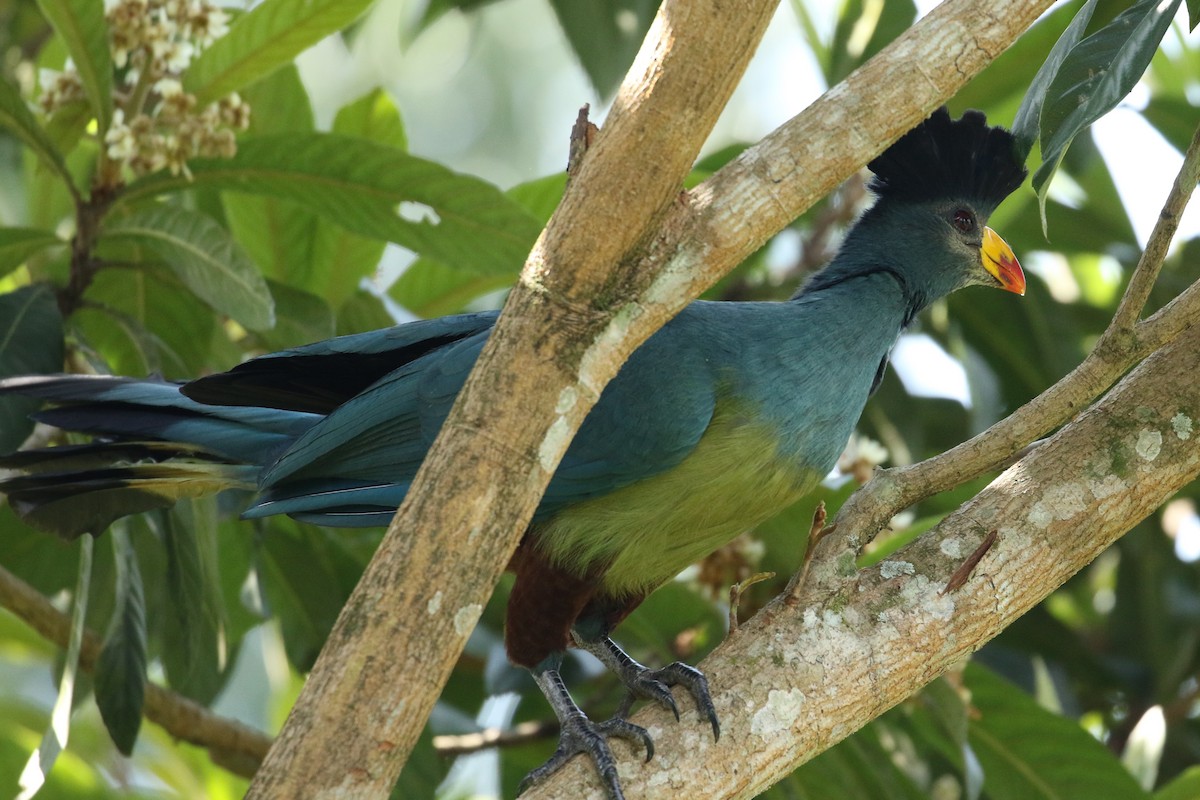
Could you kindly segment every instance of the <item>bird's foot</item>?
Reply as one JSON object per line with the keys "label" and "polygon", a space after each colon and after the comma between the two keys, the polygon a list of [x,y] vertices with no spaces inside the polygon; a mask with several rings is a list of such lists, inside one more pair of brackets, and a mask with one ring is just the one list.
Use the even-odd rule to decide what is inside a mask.
{"label": "bird's foot", "polygon": [[522,793],[527,789],[543,781],[556,772],[576,754],[585,754],[593,762],[609,800],[624,800],[614,756],[608,743],[607,738],[621,738],[645,747],[647,763],[654,755],[653,741],[645,729],[620,718],[615,718],[599,723],[594,722],[581,713],[562,722],[558,747],[548,761],[528,774],[520,783],[518,793]]}
{"label": "bird's foot", "polygon": [[543,781],[556,772],[576,754],[586,754],[594,764],[609,800],[624,800],[614,757],[607,740],[611,738],[621,738],[642,746],[646,752],[646,762],[654,756],[654,743],[646,730],[619,717],[597,723],[588,718],[571,699],[556,668],[534,673],[534,677],[559,719],[561,728],[558,748],[546,763],[530,772],[519,785],[519,793]]}
{"label": "bird's foot", "polygon": [[681,662],[675,662],[659,669],[647,668],[630,657],[609,638],[604,638],[597,641],[575,641],[579,647],[593,654],[618,676],[630,693],[618,710],[617,717],[622,718],[627,716],[634,701],[638,699],[648,699],[671,711],[678,721],[680,714],[670,687],[681,686],[689,691],[702,715],[708,719],[713,730],[714,740],[719,740],[720,726],[706,678],[700,670]]}

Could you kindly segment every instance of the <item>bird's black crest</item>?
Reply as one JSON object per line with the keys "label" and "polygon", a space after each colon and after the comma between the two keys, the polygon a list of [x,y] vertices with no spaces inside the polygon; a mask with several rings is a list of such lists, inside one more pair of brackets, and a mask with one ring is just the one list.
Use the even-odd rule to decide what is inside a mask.
{"label": "bird's black crest", "polygon": [[959,120],[952,120],[944,105],[922,123],[902,137],[867,166],[875,175],[869,186],[881,198],[888,197],[919,202],[953,198],[970,200],[985,216],[1022,183],[1027,173],[1012,134],[1003,128],[988,125],[983,112],[968,109]]}

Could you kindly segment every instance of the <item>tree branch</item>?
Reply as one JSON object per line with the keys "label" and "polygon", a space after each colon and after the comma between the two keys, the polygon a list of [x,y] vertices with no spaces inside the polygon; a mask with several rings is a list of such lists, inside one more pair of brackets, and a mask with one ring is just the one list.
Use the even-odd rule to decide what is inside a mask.
{"label": "tree branch", "polygon": [[[213,761],[244,777],[251,777],[266,754],[271,744],[270,737],[239,722],[219,716],[200,705],[174,692],[152,683],[147,683],[143,711],[146,718],[159,725],[175,738],[207,749]],[[0,604],[48,640],[65,649],[70,635],[71,618],[57,609],[39,592],[0,565]],[[80,666],[89,673],[93,672],[102,647],[101,639],[94,632],[85,629],[80,654]]]}
{"label": "tree branch", "polygon": [[682,180],[760,38],[775,4],[764,0],[666,0],[611,111],[533,251],[477,364],[370,566],[344,608],[300,698],[247,796],[257,798],[338,792],[346,796],[383,797],[389,790],[453,664],[574,432],[628,354],[679,309],[936,107],[1007,47],[1050,4],[1048,0],[949,0],[863,68],[690,194],[681,192]]}
{"label": "tree branch", "polygon": [[[658,707],[642,709],[632,721],[647,728],[656,741],[656,757],[646,765],[624,744],[614,745],[626,796],[647,800],[693,796],[750,798],[908,696],[984,644],[1063,583],[1200,472],[1200,452],[1195,439],[1200,426],[1191,416],[1200,406],[1200,382],[1178,380],[1200,369],[1200,326],[1192,327],[1145,361],[1102,400],[997,478],[990,486],[923,537],[876,567],[842,576],[827,592],[805,604],[776,599],[703,662],[724,731],[716,744],[688,698],[679,695],[681,722]],[[579,758],[525,797],[534,800],[601,797],[591,768]],[[960,588],[942,594],[957,571],[993,533],[995,540]]]}

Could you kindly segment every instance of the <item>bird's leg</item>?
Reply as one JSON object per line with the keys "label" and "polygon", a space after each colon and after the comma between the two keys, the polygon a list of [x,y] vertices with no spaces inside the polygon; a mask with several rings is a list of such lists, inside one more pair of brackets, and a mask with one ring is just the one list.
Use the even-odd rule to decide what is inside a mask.
{"label": "bird's leg", "polygon": [[609,669],[616,674],[630,692],[618,710],[616,718],[622,718],[628,715],[634,701],[638,699],[649,699],[671,711],[679,720],[679,713],[670,687],[678,685],[685,687],[692,695],[698,708],[711,724],[715,740],[719,739],[720,731],[719,723],[706,678],[698,669],[681,662],[675,662],[659,669],[650,669],[631,658],[610,638],[606,636],[594,639],[584,639],[576,630],[572,634],[576,646],[594,655]]}
{"label": "bird's leg", "polygon": [[546,763],[530,772],[520,783],[519,793],[549,777],[575,755],[581,753],[586,754],[594,763],[609,800],[624,800],[614,757],[607,741],[609,737],[622,738],[643,746],[646,751],[646,762],[654,755],[653,742],[646,730],[619,717],[600,723],[593,722],[583,713],[570,696],[560,675],[561,653],[549,657],[531,671],[535,681],[545,696],[559,720],[561,732],[557,749]]}

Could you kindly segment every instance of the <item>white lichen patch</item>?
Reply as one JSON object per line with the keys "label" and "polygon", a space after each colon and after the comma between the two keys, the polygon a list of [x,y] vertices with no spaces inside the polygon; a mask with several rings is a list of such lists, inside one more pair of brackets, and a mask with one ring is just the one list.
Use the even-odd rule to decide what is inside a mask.
{"label": "white lichen patch", "polygon": [[480,604],[470,604],[458,610],[453,619],[453,624],[455,632],[461,636],[465,636],[470,634],[479,618],[482,612],[483,608]]}
{"label": "white lichen patch", "polygon": [[568,413],[575,405],[578,402],[579,394],[578,390],[573,386],[566,386],[560,393],[555,409],[555,413],[562,415]]}
{"label": "white lichen patch", "polygon": [[554,470],[560,457],[567,447],[573,432],[569,423],[564,416],[558,416],[551,425],[542,441],[538,451],[539,462],[543,470],[550,472]]}
{"label": "white lichen patch", "polygon": [[769,692],[767,702],[752,716],[751,733],[764,737],[791,729],[799,718],[805,699],[804,693],[794,688],[786,691],[774,689]]}
{"label": "white lichen patch", "polygon": [[950,537],[942,540],[939,546],[940,552],[950,558],[954,559],[958,559],[963,557],[961,541],[956,537]]}
{"label": "white lichen patch", "polygon": [[1157,458],[1161,450],[1163,437],[1160,431],[1149,429],[1144,429],[1139,432],[1135,446],[1135,450],[1138,456],[1147,461],[1152,461]]}
{"label": "white lichen patch", "polygon": [[913,564],[909,562],[897,560],[884,560],[879,566],[881,578],[890,579],[898,577],[902,575],[912,575],[916,572]]}
{"label": "white lichen patch", "polygon": [[822,620],[825,626],[831,628],[838,628],[842,627],[843,623],[842,617],[836,612],[829,610],[825,610],[822,614]]}
{"label": "white lichen patch", "polygon": [[1125,490],[1126,486],[1125,481],[1115,474],[1110,474],[1101,479],[1093,479],[1088,482],[1088,487],[1094,497],[1101,500]]}
{"label": "white lichen patch", "polygon": [[443,592],[439,589],[432,598],[427,602],[427,613],[432,616],[437,614],[441,607],[443,598]]}
{"label": "white lichen patch", "polygon": [[1042,530],[1056,520],[1068,520],[1085,511],[1088,505],[1090,491],[1082,484],[1073,481],[1048,487],[1044,492],[1042,498],[1031,507],[1028,518],[1030,523]]}
{"label": "white lichen patch", "polygon": [[642,313],[641,307],[635,303],[628,303],[615,313],[606,327],[586,350],[581,360],[578,373],[579,385],[583,390],[591,392],[594,398],[599,396],[602,387],[597,375],[602,371],[608,371],[605,366],[632,324]]}
{"label": "white lichen patch", "polygon": [[1191,438],[1193,426],[1192,419],[1179,411],[1171,420],[1172,428],[1178,439],[1186,441]]}

